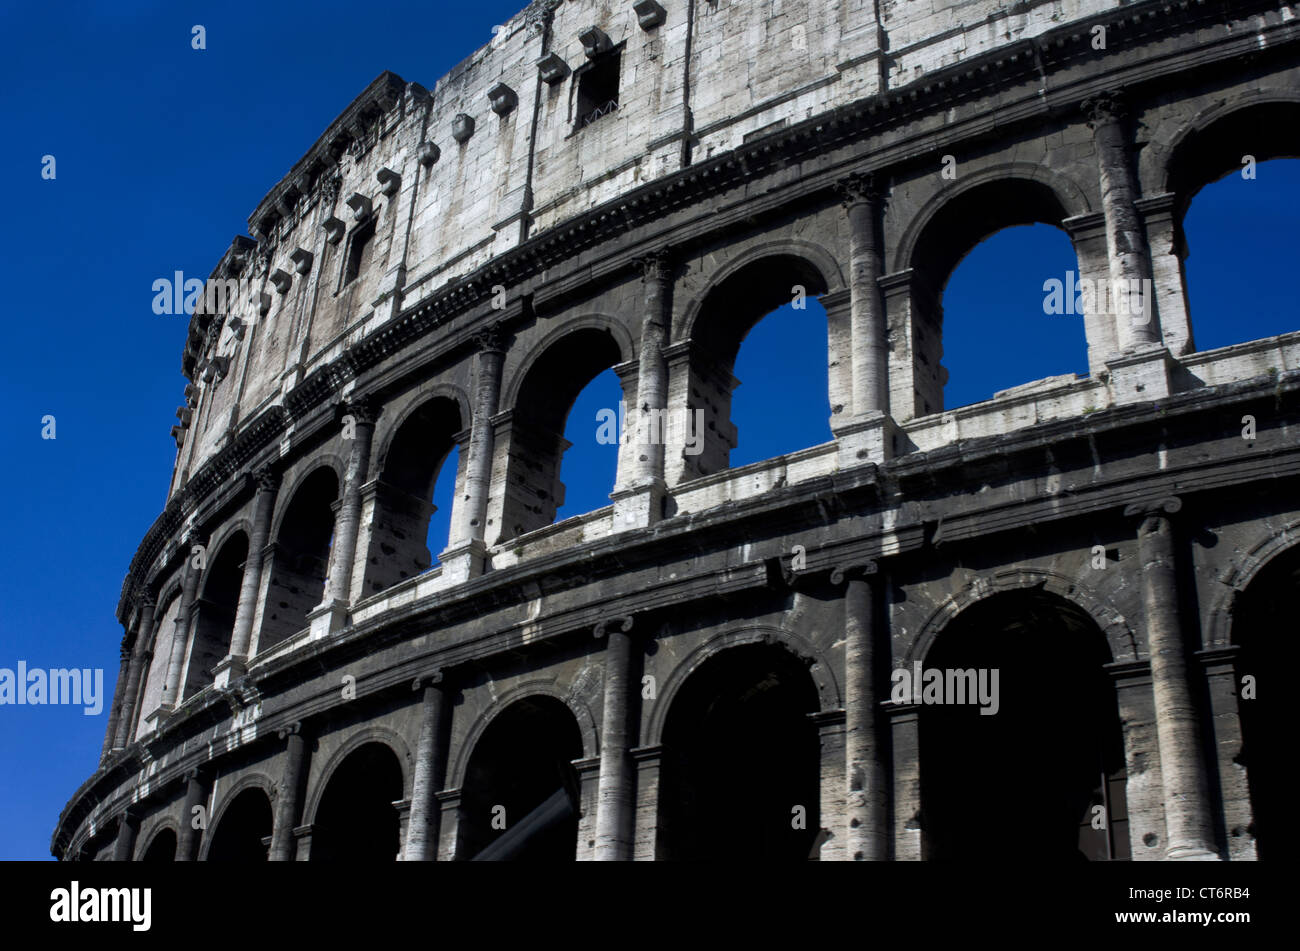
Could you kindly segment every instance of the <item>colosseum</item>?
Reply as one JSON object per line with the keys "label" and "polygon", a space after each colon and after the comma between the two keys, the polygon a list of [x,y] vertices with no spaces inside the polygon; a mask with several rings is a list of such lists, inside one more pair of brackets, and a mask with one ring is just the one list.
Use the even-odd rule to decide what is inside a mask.
{"label": "colosseum", "polygon": [[[1261,670],[1280,663],[1283,613],[1300,586],[1300,332],[1198,352],[1185,274],[1184,215],[1199,189],[1257,160],[1300,157],[1300,5],[1274,0],[770,0],[535,0],[432,88],[384,72],[363,90],[261,201],[217,264],[189,319],[170,496],[131,561],[116,613],[126,632],[101,763],[63,808],[50,849],[63,860],[653,860],[657,859],[940,860],[1015,855],[1037,860],[1255,860],[1289,833]],[[1084,296],[1088,373],[1044,378],[971,405],[945,409],[942,291],[958,261],[987,235],[1035,222],[1068,234],[1082,282],[1149,289],[1145,308]],[[825,307],[831,442],[733,469],[732,370],[747,332],[794,291]],[[631,410],[607,507],[558,521],[565,421],[580,390],[611,368]],[[454,449],[454,494],[446,549],[426,546],[433,485]]]}

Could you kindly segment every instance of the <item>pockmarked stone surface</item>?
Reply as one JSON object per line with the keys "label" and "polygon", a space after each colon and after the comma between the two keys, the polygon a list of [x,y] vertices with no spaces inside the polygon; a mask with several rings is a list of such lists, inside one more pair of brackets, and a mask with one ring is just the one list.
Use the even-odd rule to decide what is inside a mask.
{"label": "pockmarked stone surface", "polygon": [[[170,495],[131,563],[121,596],[122,664],[100,765],[65,806],[50,846],[59,859],[731,859],[914,860],[1001,855],[1014,815],[1020,853],[1051,860],[1254,860],[1276,841],[1278,763],[1256,680],[1277,661],[1300,576],[1300,331],[1205,352],[1196,350],[1184,272],[1183,216],[1197,190],[1253,160],[1300,155],[1300,20],[1285,1],[805,2],[536,0],[431,87],[385,72],[364,89],[260,202],[218,262],[190,319]],[[1061,227],[1079,262],[1055,302],[1086,328],[1088,373],[1043,379],[946,411],[941,291],[957,262],[989,233],[1034,221]],[[735,355],[752,325],[799,293],[825,306],[831,442],[733,469]],[[606,369],[617,371],[629,420],[609,507],[558,522],[565,418],[578,391]],[[426,547],[433,484],[452,449],[459,449],[447,550]]]}

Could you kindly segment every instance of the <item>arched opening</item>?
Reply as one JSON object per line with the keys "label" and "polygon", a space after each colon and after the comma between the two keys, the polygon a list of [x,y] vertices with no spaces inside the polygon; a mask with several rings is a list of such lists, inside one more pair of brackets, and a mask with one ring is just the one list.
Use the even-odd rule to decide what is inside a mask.
{"label": "arched opening", "polygon": [[943,408],[950,409],[985,400],[1022,385],[1054,376],[1089,374],[1084,316],[1073,307],[1045,301],[1044,283],[1053,280],[1061,282],[1063,296],[1067,287],[1078,287],[1078,262],[1071,239],[1062,229],[1043,224],[1005,228],[981,241],[955,266],[942,293],[943,351],[947,377],[943,392]]}
{"label": "arched opening", "polygon": [[373,594],[429,569],[437,555],[447,547],[452,505],[459,459],[456,437],[464,427],[459,406],[453,399],[441,397],[429,400],[408,416],[397,430],[381,464],[379,479],[373,485],[375,513],[366,561],[366,591]]}
{"label": "arched opening", "polygon": [[211,682],[213,668],[229,651],[243,576],[243,567],[248,555],[248,539],[244,532],[238,530],[225,540],[210,563],[198,594],[194,631],[185,676],[184,699]]}
{"label": "arched opening", "polygon": [[[828,316],[817,297],[828,293],[825,277],[805,259],[791,254],[775,254],[747,264],[720,282],[704,299],[693,324],[685,432],[688,442],[680,459],[667,459],[669,482],[690,479],[829,441],[831,411],[828,381]],[[746,369],[745,385],[735,374]],[[842,358],[846,367],[850,356],[846,350]]]}
{"label": "arched opening", "polygon": [[1129,859],[1125,759],[1115,691],[1104,666],[1111,658],[1104,635],[1083,611],[1062,599],[1040,592],[1010,592],[991,596],[967,608],[945,628],[924,660],[919,731],[924,856],[929,860],[986,862],[1030,857],[1048,862]]}
{"label": "arched opening", "polygon": [[262,651],[308,626],[307,614],[323,600],[334,527],[334,507],[339,495],[339,481],[333,469],[323,466],[311,473],[296,490],[280,524],[273,556],[270,585],[266,601],[258,649]]}
{"label": "arched opening", "polygon": [[573,762],[583,756],[581,736],[574,716],[561,701],[548,697],[530,697],[511,704],[490,723],[474,747],[463,782],[457,859],[544,862],[572,861],[576,857],[579,792]]}
{"label": "arched opening", "polygon": [[[1046,281],[1097,277],[1083,270],[1071,244],[1068,251],[1058,235],[1069,213],[1054,190],[1046,184],[1018,177],[983,183],[958,194],[937,210],[918,237],[909,262],[914,271],[910,302],[912,360],[911,364],[916,416],[992,397],[994,391],[1052,375],[1086,370],[1088,337],[1094,332],[1105,349],[1103,324],[1087,315],[1048,313]],[[977,254],[959,276],[954,273],[976,246],[996,234],[988,249]],[[956,381],[943,360],[972,377]],[[1049,344],[1050,362],[1037,349],[1045,342]],[[1003,230],[1036,224],[1052,227],[1009,231]]]}
{"label": "arched opening", "polygon": [[153,630],[151,653],[147,669],[142,678],[135,714],[136,718],[133,735],[137,739],[148,732],[147,718],[161,703],[179,609],[179,593],[173,595],[159,615]]}
{"label": "arched opening", "polygon": [[249,787],[238,793],[221,814],[211,834],[212,838],[206,857],[209,862],[247,862],[266,861],[273,824],[271,803],[266,793],[261,788]]}
{"label": "arched opening", "polygon": [[1291,713],[1286,682],[1297,661],[1293,630],[1296,607],[1300,604],[1300,546],[1294,546],[1275,558],[1262,568],[1234,605],[1232,637],[1240,649],[1236,664],[1238,708],[1242,733],[1242,747],[1234,762],[1246,769],[1252,819],[1248,833],[1254,837],[1257,857],[1274,860],[1289,853],[1287,846],[1294,842],[1295,826],[1288,780],[1293,747],[1289,726]]}
{"label": "arched opening", "polygon": [[[568,334],[551,346],[533,363],[519,388],[508,436],[505,495],[502,501],[500,540],[510,539],[553,523],[559,510],[566,502],[566,488],[560,477],[562,459],[571,444],[562,434],[578,395],[601,374],[624,360],[615,338],[605,329],[583,328]],[[599,430],[595,421],[577,421],[594,442]],[[604,491],[606,505],[613,480]],[[635,401],[635,394],[629,394],[623,400]],[[587,491],[596,492],[588,482]],[[617,413],[620,406],[608,407]]]}
{"label": "arched opening", "polygon": [[555,521],[597,510],[610,504],[610,493],[617,477],[619,441],[623,436],[627,413],[621,405],[624,390],[617,375],[612,369],[601,372],[578,394],[568,415],[563,438],[568,445],[563,454],[560,473],[565,495],[556,512]]}
{"label": "arched opening", "polygon": [[1293,286],[1285,279],[1268,279],[1268,275],[1287,275],[1292,267],[1295,222],[1300,215],[1300,123],[1300,103],[1284,102],[1253,105],[1233,112],[1183,138],[1169,162],[1167,186],[1175,196],[1174,252],[1182,261],[1189,319],[1198,349],[1208,350],[1300,329]]}
{"label": "arched opening", "polygon": [[820,825],[819,737],[811,715],[819,709],[816,689],[805,663],[780,647],[763,644],[731,648],[711,658],[690,675],[673,701],[664,728],[657,854],[664,860],[778,861],[815,859]]}
{"label": "arched opening", "polygon": [[177,845],[177,837],[175,831],[169,828],[164,828],[155,834],[139,860],[145,862],[170,862],[175,861]]}
{"label": "arched opening", "polygon": [[396,756],[388,746],[379,742],[368,742],[350,753],[330,776],[321,798],[313,825],[311,855],[313,861],[383,862],[396,860],[401,849],[399,816],[395,804],[403,798],[402,770]]}

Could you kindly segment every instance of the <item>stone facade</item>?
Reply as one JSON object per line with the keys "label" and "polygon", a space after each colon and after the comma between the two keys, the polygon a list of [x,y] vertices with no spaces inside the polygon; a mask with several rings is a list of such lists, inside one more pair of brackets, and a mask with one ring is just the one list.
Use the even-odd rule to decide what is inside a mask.
{"label": "stone facade", "polygon": [[[987,855],[1007,833],[984,809],[1034,817],[1041,858],[1256,859],[1280,816],[1258,782],[1278,757],[1242,688],[1275,658],[1267,606],[1295,593],[1300,332],[1197,353],[1183,274],[1182,216],[1197,189],[1255,159],[1300,155],[1300,26],[1287,3],[691,0],[537,0],[430,90],[387,73],[374,80],[258,206],[211,276],[229,295],[195,311],[182,364],[188,378],[170,498],[133,559],[117,613],[127,632],[102,763],[66,806],[51,844],[57,858],[631,858],[766,857],[909,860]],[[1088,375],[1042,380],[945,412],[941,290],[962,255],[1000,227],[1052,223],[1070,234],[1084,281],[1151,281],[1155,304],[1138,317],[1087,305]],[[730,469],[734,357],[746,332],[799,286],[826,305],[832,443]],[[555,524],[565,415],[582,386],[609,367],[617,370],[639,439],[622,446],[611,506]],[[897,697],[894,670],[1002,670],[1004,711],[988,719]],[[450,544],[442,554],[423,549],[432,482],[451,449],[460,448]],[[686,453],[685,409],[704,416],[702,451]],[[1028,743],[1045,765],[1032,777],[1009,756]],[[665,441],[645,439],[654,412],[668,411]]]}

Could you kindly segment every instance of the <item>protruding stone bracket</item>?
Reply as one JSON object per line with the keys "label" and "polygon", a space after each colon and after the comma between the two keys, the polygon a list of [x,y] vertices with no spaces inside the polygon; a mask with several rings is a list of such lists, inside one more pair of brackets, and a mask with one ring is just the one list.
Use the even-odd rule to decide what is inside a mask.
{"label": "protruding stone bracket", "polygon": [[301,275],[307,274],[310,270],[313,262],[314,256],[311,252],[301,248],[296,248],[289,257],[293,262],[295,272]]}
{"label": "protruding stone bracket", "polygon": [[467,142],[474,132],[475,126],[474,118],[464,113],[459,113],[453,118],[452,125],[452,136],[455,141],[460,144]]}
{"label": "protruding stone bracket", "polygon": [[440,157],[440,149],[434,142],[425,142],[420,146],[419,155],[419,161],[422,166],[426,167],[430,167],[438,161]]}
{"label": "protruding stone bracket", "polygon": [[597,622],[594,628],[594,638],[599,639],[604,637],[612,625],[618,625],[618,630],[623,633],[627,633],[632,629],[634,620],[631,615],[606,617]]}
{"label": "protruding stone bracket", "polygon": [[181,428],[186,428],[190,425],[192,414],[192,410],[187,406],[177,407],[175,415],[180,421]]}
{"label": "protruding stone bracket", "polygon": [[492,111],[499,116],[504,117],[514,110],[518,103],[518,98],[515,92],[508,85],[499,82],[488,90],[487,94],[490,100]]}
{"label": "protruding stone bracket", "polygon": [[263,292],[258,294],[259,302],[259,315],[266,316],[269,312],[272,305],[272,297],[268,294]]}
{"label": "protruding stone bracket", "polygon": [[382,167],[376,173],[376,177],[380,184],[381,188],[381,193],[386,196],[391,196],[397,193],[400,187],[401,179],[401,175],[386,167]]}
{"label": "protruding stone bracket", "polygon": [[359,193],[353,193],[345,202],[353,211],[354,220],[361,220],[369,216],[372,210],[372,203],[369,198]]}
{"label": "protruding stone bracket", "polygon": [[270,280],[280,294],[286,294],[292,283],[292,279],[290,275],[281,269],[277,268],[270,275]]}
{"label": "protruding stone bracket", "polygon": [[650,31],[663,24],[666,18],[666,9],[655,0],[637,0],[632,6],[638,17],[639,26],[646,31]]}
{"label": "protruding stone bracket", "polygon": [[570,74],[570,69],[565,61],[556,53],[552,51],[540,58],[536,64],[542,81],[552,86],[564,80]]}
{"label": "protruding stone bracket", "polygon": [[246,324],[240,317],[232,315],[227,319],[226,323],[235,339],[242,341],[246,333]]}
{"label": "protruding stone bracket", "polygon": [[216,380],[222,380],[229,372],[230,358],[228,355],[218,355],[212,359],[212,365],[215,369]]}
{"label": "protruding stone bracket", "polygon": [[579,40],[583,43],[585,53],[588,58],[594,58],[612,49],[612,43],[608,35],[596,26],[590,26],[582,31],[579,35]]}
{"label": "protruding stone bracket", "polygon": [[336,245],[340,243],[346,231],[346,224],[340,219],[332,215],[322,221],[322,227],[326,234],[326,239],[329,244]]}

